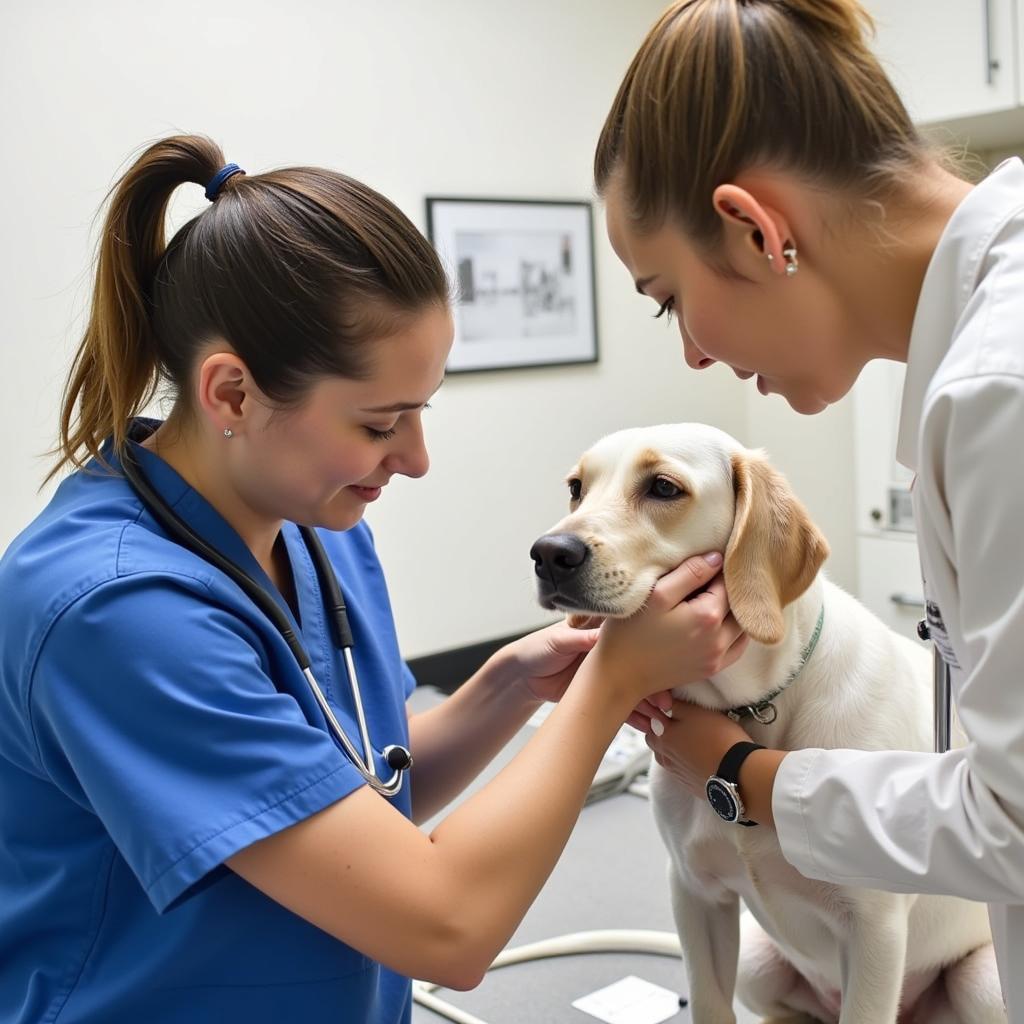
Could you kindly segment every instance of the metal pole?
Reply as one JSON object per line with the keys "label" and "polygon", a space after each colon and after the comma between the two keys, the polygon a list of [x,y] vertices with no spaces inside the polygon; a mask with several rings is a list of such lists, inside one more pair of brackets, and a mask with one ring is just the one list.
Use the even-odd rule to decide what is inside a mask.
{"label": "metal pole", "polygon": [[[945,753],[951,748],[951,679],[949,666],[942,657],[938,648],[933,647],[933,721],[934,749],[936,753]],[[924,641],[930,640],[930,630],[924,618],[917,623],[917,634]]]}
{"label": "metal pole", "polygon": [[934,696],[934,748],[936,753],[945,753],[950,749],[951,739],[951,688],[950,669],[937,648],[933,651],[934,663],[933,674]]}

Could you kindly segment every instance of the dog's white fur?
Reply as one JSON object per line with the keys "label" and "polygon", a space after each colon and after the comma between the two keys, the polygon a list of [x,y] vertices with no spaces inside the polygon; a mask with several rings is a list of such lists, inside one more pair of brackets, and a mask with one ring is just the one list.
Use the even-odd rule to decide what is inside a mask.
{"label": "dog's white fur", "polygon": [[[756,702],[789,677],[824,605],[824,626],[817,648],[791,686],[776,700],[777,720],[769,726],[743,719],[752,738],[770,748],[931,749],[931,659],[925,648],[897,635],[819,571],[828,546],[786,483],[764,458],[719,430],[696,423],[626,430],[606,437],[586,453],[569,477],[580,482],[581,497],[550,533],[572,534],[586,542],[589,554],[575,581],[554,592],[541,586],[542,603],[580,615],[627,616],[639,609],[657,578],[689,556],[713,550],[725,551],[725,581],[733,614],[752,640],[739,661],[713,678],[677,689],[675,697],[723,710]],[[693,1019],[698,1024],[734,1024],[733,992],[754,1012],[779,1019],[868,1024],[1006,1024],[985,906],[953,898],[900,895],[828,884],[803,878],[784,858],[774,831],[727,824],[665,769],[653,765],[651,791],[656,821],[670,854],[671,897],[690,982]],[[684,495],[667,501],[650,494],[651,482],[659,477],[680,487]]]}

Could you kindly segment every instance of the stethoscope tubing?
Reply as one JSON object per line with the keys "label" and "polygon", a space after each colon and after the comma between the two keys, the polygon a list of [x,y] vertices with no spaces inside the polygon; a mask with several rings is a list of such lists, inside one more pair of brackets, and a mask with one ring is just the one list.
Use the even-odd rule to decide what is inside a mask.
{"label": "stethoscope tubing", "polygon": [[[390,798],[400,792],[404,776],[404,768],[395,769],[390,779],[383,781],[377,774],[352,650],[353,640],[343,596],[333,572],[329,571],[327,556],[320,539],[313,529],[303,526],[299,528],[318,576],[336,641],[342,653],[363,749],[361,757],[336,717],[313,674],[309,657],[277,602],[247,573],[207,542],[176,514],[148,482],[129,443],[125,443],[120,455],[121,464],[126,478],[143,504],[169,537],[210,563],[230,578],[271,622],[285,641],[303,674],[327,722],[329,730],[371,788]],[[389,746],[384,752],[385,759],[393,748]]]}
{"label": "stethoscope tubing", "polygon": [[[402,787],[403,773],[397,769],[386,783],[376,775],[372,750],[364,722],[360,725],[365,756],[361,758],[334,714],[310,667],[303,669],[303,673],[318,704],[322,711],[335,738],[341,745],[369,785],[380,794],[390,797],[396,795]],[[353,687],[353,695],[357,691]]]}

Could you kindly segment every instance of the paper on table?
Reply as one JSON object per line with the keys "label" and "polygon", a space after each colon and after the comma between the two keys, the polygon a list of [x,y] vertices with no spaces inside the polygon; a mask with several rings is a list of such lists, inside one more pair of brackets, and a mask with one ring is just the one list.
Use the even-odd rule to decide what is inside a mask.
{"label": "paper on table", "polygon": [[572,1006],[609,1024],[660,1024],[679,1012],[679,998],[676,993],[633,976],[627,976],[620,981],[575,1000]]}

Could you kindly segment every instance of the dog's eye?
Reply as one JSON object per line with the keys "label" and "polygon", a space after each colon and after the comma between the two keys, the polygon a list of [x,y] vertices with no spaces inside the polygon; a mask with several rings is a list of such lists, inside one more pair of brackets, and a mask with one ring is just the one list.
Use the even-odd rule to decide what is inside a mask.
{"label": "dog's eye", "polygon": [[665,500],[677,498],[683,496],[685,492],[679,486],[669,479],[662,477],[657,477],[652,481],[649,491],[649,495],[656,498]]}
{"label": "dog's eye", "polygon": [[570,492],[570,499],[574,502],[580,500],[582,492],[582,484],[581,480],[575,478],[570,480],[568,484]]}

